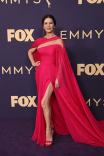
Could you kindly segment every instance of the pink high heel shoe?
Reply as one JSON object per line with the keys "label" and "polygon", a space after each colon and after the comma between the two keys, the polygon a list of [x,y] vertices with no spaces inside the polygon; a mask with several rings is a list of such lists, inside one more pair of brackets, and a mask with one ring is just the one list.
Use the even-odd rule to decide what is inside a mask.
{"label": "pink high heel shoe", "polygon": [[[52,129],[48,130],[45,131],[52,131],[52,141],[46,141],[45,144],[47,147],[51,146],[53,143],[53,133]],[[47,144],[48,143],[50,144]]]}

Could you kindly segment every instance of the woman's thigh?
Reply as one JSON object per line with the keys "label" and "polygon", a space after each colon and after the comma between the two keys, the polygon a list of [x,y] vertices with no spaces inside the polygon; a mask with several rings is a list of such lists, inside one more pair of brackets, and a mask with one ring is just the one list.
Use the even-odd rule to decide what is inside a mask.
{"label": "woman's thigh", "polygon": [[52,83],[50,82],[46,90],[42,100],[41,103],[41,104],[45,105],[43,104],[48,104],[48,103],[50,100],[51,94],[52,96],[53,88]]}

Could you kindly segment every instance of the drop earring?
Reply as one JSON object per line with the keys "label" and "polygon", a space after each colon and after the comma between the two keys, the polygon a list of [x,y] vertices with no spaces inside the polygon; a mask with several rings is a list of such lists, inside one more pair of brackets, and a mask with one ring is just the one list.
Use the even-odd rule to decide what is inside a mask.
{"label": "drop earring", "polygon": [[43,30],[43,38],[44,36],[44,28]]}
{"label": "drop earring", "polygon": [[54,29],[54,35],[55,33],[55,27]]}

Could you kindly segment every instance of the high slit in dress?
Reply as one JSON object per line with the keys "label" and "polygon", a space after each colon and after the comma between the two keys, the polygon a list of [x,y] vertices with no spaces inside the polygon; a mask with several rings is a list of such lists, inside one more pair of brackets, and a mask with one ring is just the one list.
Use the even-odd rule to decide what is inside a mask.
{"label": "high slit in dress", "polygon": [[[36,61],[40,61],[40,65],[35,67],[36,69],[35,76],[37,87],[37,94],[38,98],[37,107],[37,112],[36,116],[35,129],[33,135],[31,139],[34,141],[37,140],[37,144],[44,146],[46,138],[45,134],[45,130],[46,126],[42,108],[41,105],[41,101],[50,82],[52,83],[53,88],[53,92],[51,96],[50,101],[52,111],[51,116],[53,124],[54,124],[56,133],[62,135],[70,135],[75,142],[83,143],[96,146],[100,146],[104,147],[104,120],[100,121],[98,121],[95,119],[86,103],[85,99],[84,99],[80,90],[69,60],[65,47],[64,41],[59,37],[58,36],[54,36],[54,37],[48,39],[44,37],[36,39],[33,44],[30,48],[33,48],[42,45],[33,54],[35,62]],[[49,42],[57,40],[58,39],[62,40],[63,44],[63,48],[60,44],[55,44],[55,42]],[[60,87],[57,89],[55,89],[55,81],[57,77],[59,84]]]}

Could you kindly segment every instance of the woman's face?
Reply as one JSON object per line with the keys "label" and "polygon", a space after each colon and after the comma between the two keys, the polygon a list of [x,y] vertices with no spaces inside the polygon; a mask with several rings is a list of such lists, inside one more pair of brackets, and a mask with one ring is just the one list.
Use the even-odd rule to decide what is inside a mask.
{"label": "woman's face", "polygon": [[44,20],[43,27],[43,28],[46,32],[47,33],[53,32],[55,27],[54,24],[53,20],[51,18],[47,18]]}

